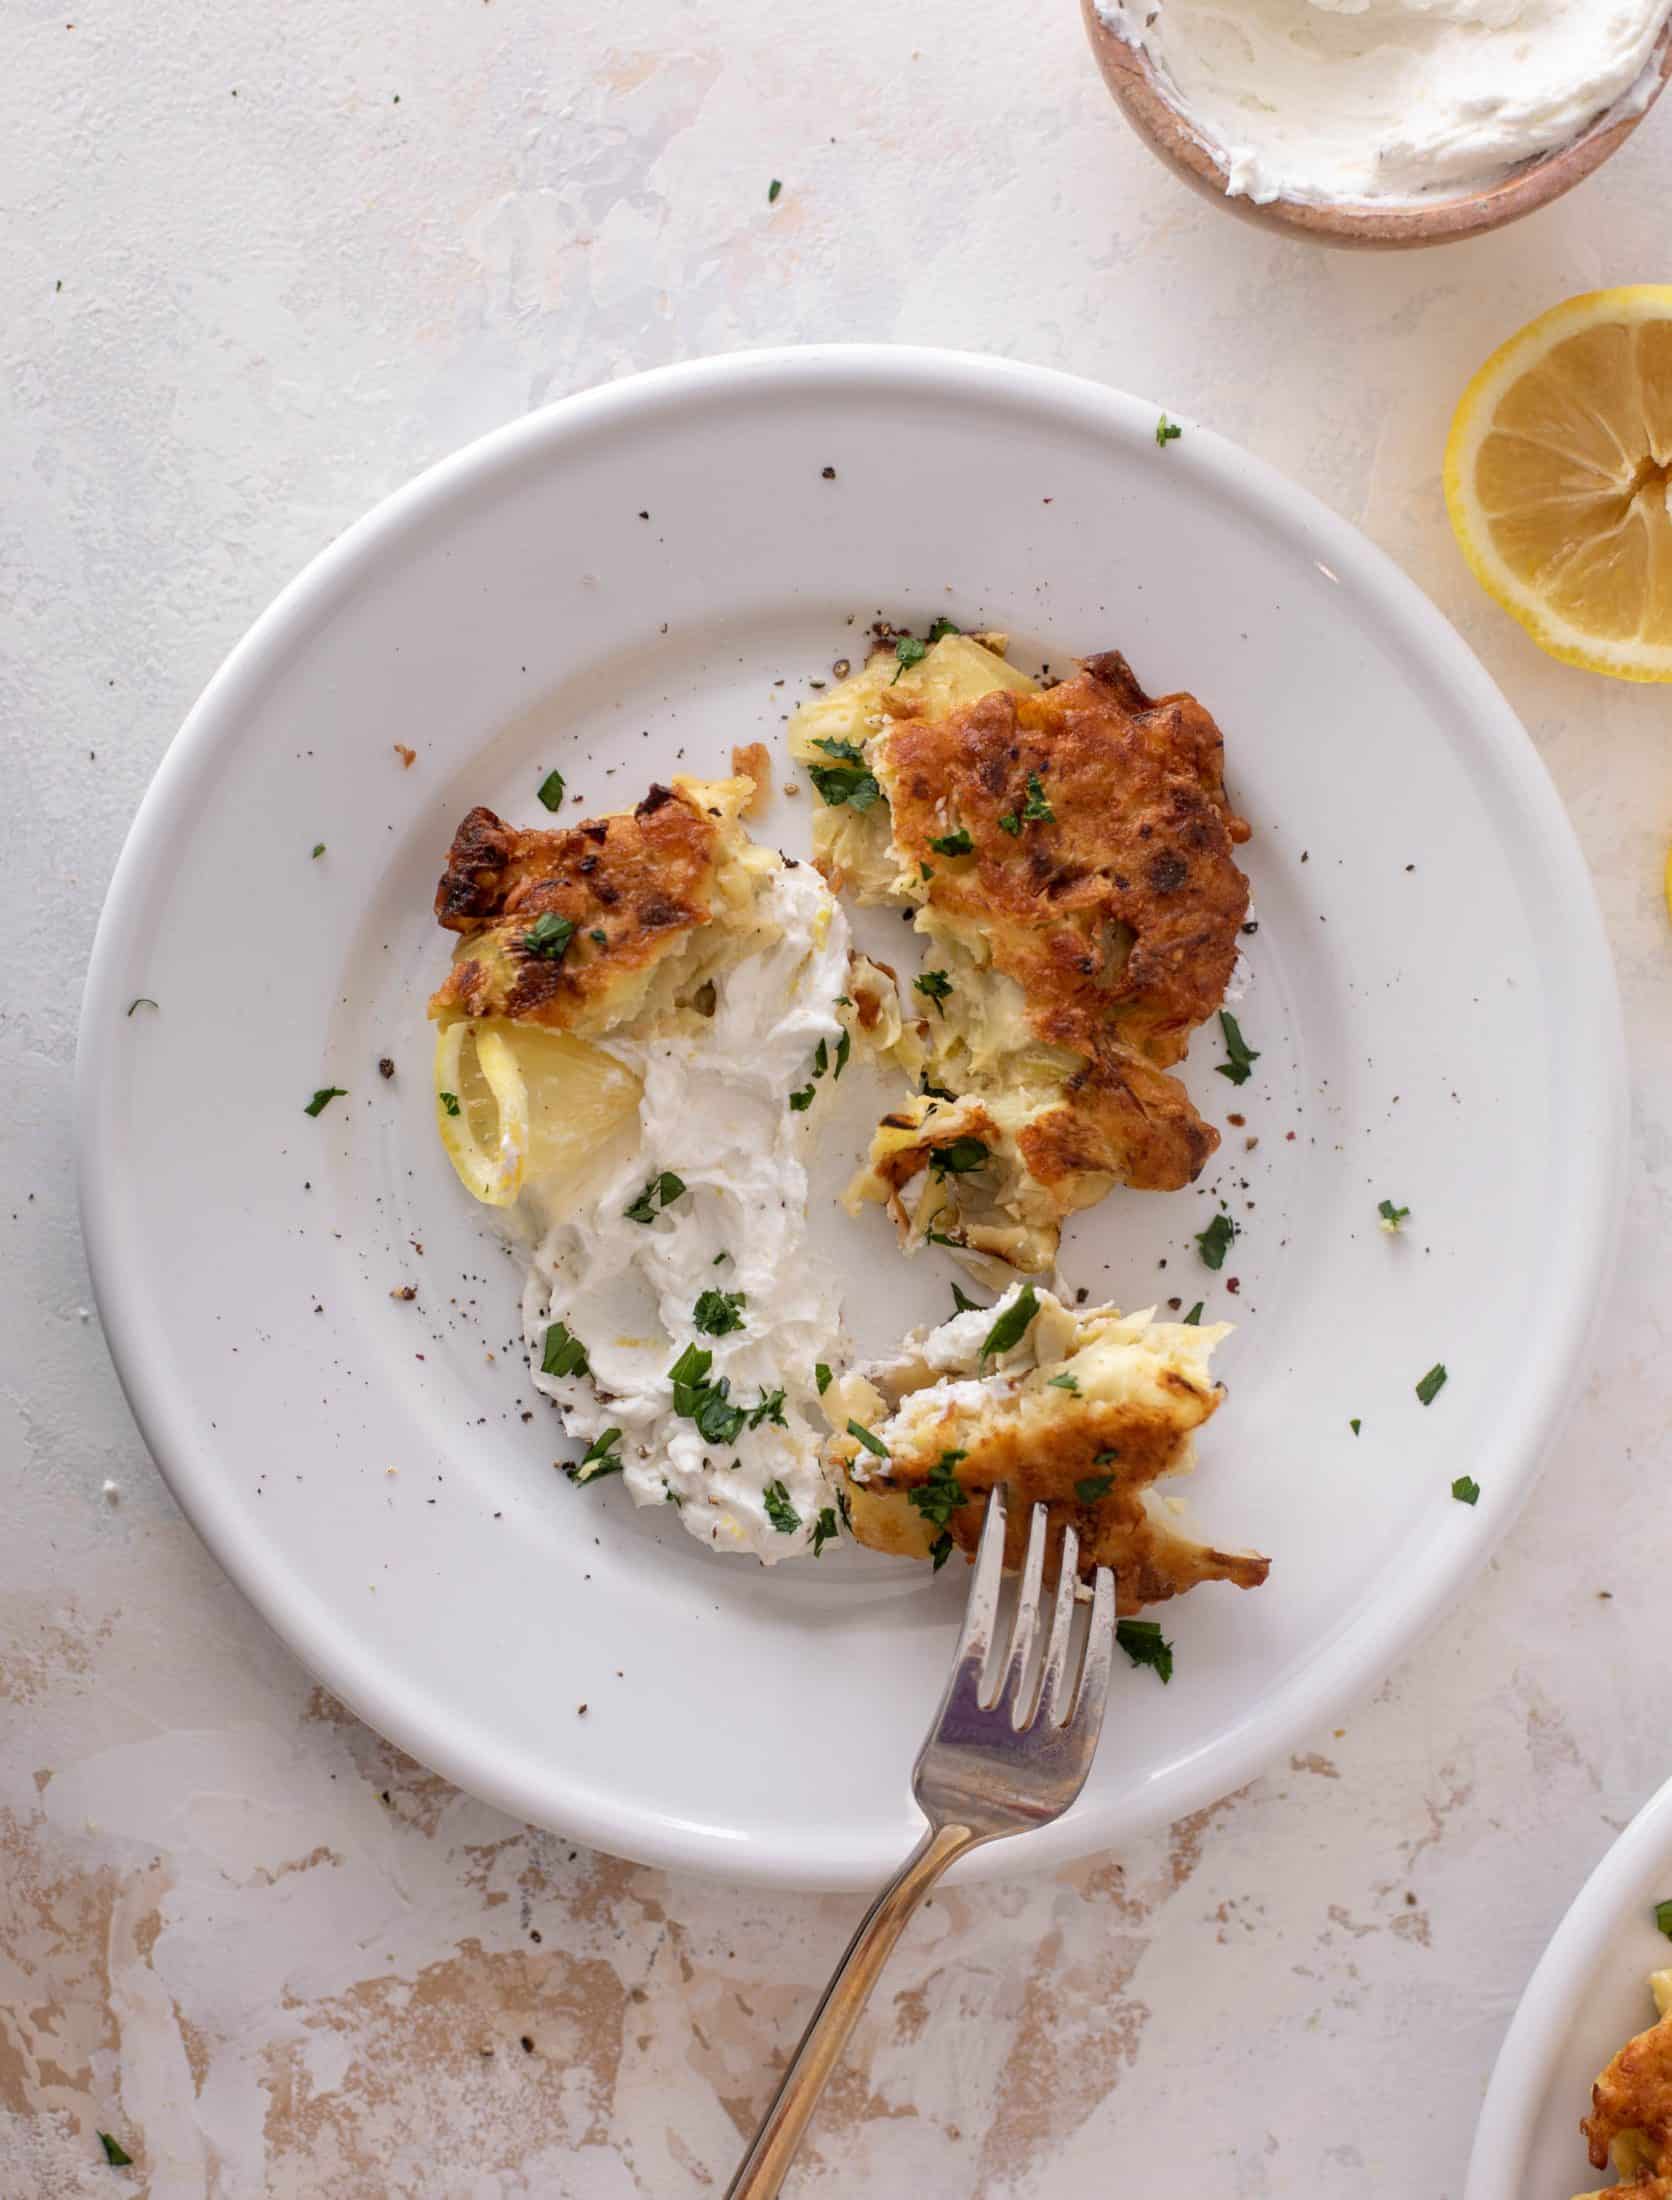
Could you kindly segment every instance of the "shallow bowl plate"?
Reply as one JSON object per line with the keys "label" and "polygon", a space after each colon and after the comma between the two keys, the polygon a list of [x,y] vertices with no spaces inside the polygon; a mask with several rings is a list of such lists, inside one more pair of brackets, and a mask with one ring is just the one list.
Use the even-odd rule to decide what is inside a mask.
{"label": "shallow bowl plate", "polygon": [[1593,1871],[1549,1943],[1523,1995],[1495,2065],[1471,2158],[1464,2200],[1566,2200],[1602,2185],[1613,2190],[1612,2172],[1589,2171],[1579,2120],[1591,2110],[1591,2085],[1626,2041],[1656,2021],[1647,1976],[1666,1967],[1672,1951],[1653,1920],[1656,1904],[1672,1896],[1672,1785],[1671,1781],[1651,1798]]}
{"label": "shallow bowl plate", "polygon": [[[1189,1493],[1203,1533],[1272,1555],[1265,1591],[1205,1590],[1164,1614],[1177,1677],[1124,1671],[1091,1788],[1068,1820],[985,1861],[1005,1872],[1105,1846],[1224,1794],[1376,1681],[1480,1564],[1524,1497],[1572,1385],[1611,1243],[1624,1106],[1617,1000],[1589,880],[1526,734],[1456,635],[1387,560],[1315,502],[1204,429],[1158,447],[1154,405],[1003,361],[885,348],[723,357],[614,384],[519,422],[440,465],[357,524],[276,601],[218,674],[165,759],[124,850],[98,932],[80,1037],[78,1131],[85,1225],[103,1318],[135,1414],[178,1499],[231,1574],[319,1677],[394,1741],[507,1810],[632,1857],[785,1883],[866,1885],[913,1840],[907,1772],[946,1670],[963,1583],[857,1553],[771,1570],[705,1553],[666,1511],[634,1514],[619,1486],[579,1491],[554,1472],[561,1433],[521,1370],[513,1267],[435,1142],[423,1002],[447,960],[428,907],[452,826],[474,801],[541,823],[534,790],[557,767],[576,805],[628,806],[657,775],[726,770],[734,742],[781,741],[784,713],[882,618],[1005,627],[1026,664],[1119,645],[1153,691],[1192,687],[1224,723],[1257,911],[1236,996],[1256,1074],[1229,1084],[1216,1030],[1197,1036],[1188,1082],[1226,1141],[1198,1187],[1174,1197],[1119,1193],[1070,1234],[1067,1281],[1132,1308],[1168,1299],[1241,1324],[1221,1355],[1230,1390]],[[952,1308],[944,1256],[902,1261],[879,1214],[851,1223],[821,1196],[818,1228],[863,1351]],[[821,1131],[820,1186],[838,1186],[864,1142],[857,1103]],[[1242,1232],[1216,1274],[1194,1245],[1223,1196]],[[763,830],[804,848],[811,801],[779,795]],[[893,920],[871,932],[909,970],[912,938]],[[1397,1239],[1377,1227],[1381,1197],[1413,1210]],[[1413,1387],[1439,1361],[1450,1381],[1427,1409]],[[348,1092],[311,1120],[303,1103],[330,1084]]]}

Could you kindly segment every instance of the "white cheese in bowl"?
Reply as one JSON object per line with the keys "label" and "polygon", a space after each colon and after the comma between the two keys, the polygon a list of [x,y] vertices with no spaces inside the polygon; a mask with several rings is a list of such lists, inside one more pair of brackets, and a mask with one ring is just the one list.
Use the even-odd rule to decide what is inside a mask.
{"label": "white cheese in bowl", "polygon": [[1655,86],[1652,52],[1672,10],[1672,0],[1099,0],[1099,12],[1112,31],[1148,55],[1183,110],[1228,166],[1228,191],[1263,204],[1282,197],[1315,203],[1423,200],[1489,183],[1520,162],[1563,145],[1607,109],[1640,110]]}

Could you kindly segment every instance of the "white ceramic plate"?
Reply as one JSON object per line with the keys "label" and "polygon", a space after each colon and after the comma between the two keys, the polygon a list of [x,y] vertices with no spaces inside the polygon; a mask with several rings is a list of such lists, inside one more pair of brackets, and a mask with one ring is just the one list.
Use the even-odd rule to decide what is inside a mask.
{"label": "white ceramic plate", "polygon": [[[452,826],[473,801],[540,823],[534,788],[554,765],[590,806],[631,804],[654,774],[723,769],[734,741],[780,737],[782,715],[876,617],[1003,625],[1026,663],[1119,645],[1154,691],[1191,686],[1223,721],[1257,903],[1239,1012],[1260,1064],[1241,1090],[1216,1077],[1217,1033],[1198,1036],[1188,1082],[1211,1117],[1243,1116],[1195,1190],[1111,1198],[1070,1239],[1067,1278],[1132,1307],[1171,1295],[1243,1321],[1221,1358],[1233,1395],[1204,1442],[1193,1502],[1206,1533],[1272,1555],[1265,1591],[1205,1590],[1165,1613],[1177,1678],[1123,1671],[1096,1776],[1067,1821],[982,1860],[1004,1872],[1104,1846],[1228,1791],[1376,1680],[1480,1563],[1524,1496],[1573,1380],[1610,1247],[1624,1106],[1617,1001],[1588,878],[1534,750],[1484,673],[1424,599],[1350,527],[1202,428],[1158,449],[1155,406],[996,359],[846,348],[728,357],[614,384],[518,423],[441,465],[365,519],[286,591],[217,675],[160,769],[122,857],[98,933],[80,1040],[79,1131],[85,1223],[102,1312],[130,1401],[174,1491],[226,1567],[303,1658],[371,1723],[448,1775],[520,1815],[629,1856],[788,1883],[866,1885],[915,1837],[907,1773],[947,1665],[963,1583],[860,1554],[772,1571],[706,1554],[670,1518],[557,1477],[558,1431],[521,1376],[512,1268],[433,1138],[424,1001],[447,959],[428,907]],[[905,1264],[877,1212],[854,1224],[820,1208],[862,1350],[952,1307],[940,1256]],[[1192,1245],[1224,1188],[1245,1228],[1219,1277]],[[779,797],[764,829],[803,847],[810,803]],[[821,1157],[834,1187],[864,1139],[857,1121]],[[1376,1225],[1383,1195],[1414,1210],[1397,1241]],[[1440,1360],[1451,1381],[1427,1411],[1413,1385]],[[330,1083],[350,1095],[310,1121],[302,1103]],[[1461,1473],[1480,1481],[1476,1510],[1448,1495]]]}
{"label": "white ceramic plate", "polygon": [[1561,2200],[1613,2184],[1611,2172],[1590,2172],[1579,2121],[1590,2109],[1593,2080],[1627,2040],[1656,2021],[1647,1976],[1672,1961],[1672,1949],[1654,1924],[1654,1905],[1672,1896],[1672,1786],[1671,1781],[1654,1795],[1596,1867],[1557,1930],[1525,1990],[1495,2066],[1472,2153],[1464,2200]]}

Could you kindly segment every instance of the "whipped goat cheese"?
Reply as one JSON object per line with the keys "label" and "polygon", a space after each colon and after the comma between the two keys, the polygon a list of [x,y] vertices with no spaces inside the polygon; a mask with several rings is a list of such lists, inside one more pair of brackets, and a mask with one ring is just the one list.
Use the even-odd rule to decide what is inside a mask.
{"label": "whipped goat cheese", "polygon": [[1422,199],[1489,182],[1515,164],[1565,143],[1605,110],[1645,105],[1653,90],[1652,52],[1672,10],[1672,0],[1099,0],[1099,13],[1112,31],[1149,56],[1183,109],[1228,165],[1230,192],[1263,204],[1281,196],[1317,203]]}
{"label": "whipped goat cheese", "polygon": [[777,869],[760,885],[756,927],[744,952],[715,975],[713,1013],[646,1040],[613,1035],[596,1042],[643,1080],[636,1134],[576,1210],[550,1227],[533,1253],[523,1303],[535,1384],[559,1403],[568,1433],[601,1454],[590,1467],[620,1470],[636,1504],[674,1504],[687,1531],[720,1551],[751,1551],[765,1563],[819,1549],[835,1533],[837,1496],[820,1460],[817,1368],[847,1359],[835,1282],[808,1249],[805,1140],[846,1055],[838,1004],[848,985],[849,926],[823,879],[807,865]]}

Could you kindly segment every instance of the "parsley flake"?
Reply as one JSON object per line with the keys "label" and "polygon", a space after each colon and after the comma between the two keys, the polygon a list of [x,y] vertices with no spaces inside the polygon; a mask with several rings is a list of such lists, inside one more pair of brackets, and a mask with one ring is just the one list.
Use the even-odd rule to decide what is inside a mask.
{"label": "parsley flake", "polygon": [[774,177],[769,183],[767,196],[769,204],[775,203],[779,197],[782,189],[782,180]]}
{"label": "parsley flake", "polygon": [[928,839],[928,845],[932,852],[948,857],[970,854],[973,849],[973,841],[968,829],[960,827],[949,833]]}
{"label": "parsley flake", "polygon": [[928,636],[928,643],[932,646],[948,636],[962,634],[962,629],[949,619],[942,617],[937,617],[930,626]]}
{"label": "parsley flake", "polygon": [[979,1355],[978,1372],[984,1374],[986,1361],[1008,1351],[1022,1340],[1038,1311],[1037,1299],[1032,1283],[1023,1286],[1014,1300],[999,1315],[990,1328]]}
{"label": "parsley flake", "polygon": [[133,2158],[116,2138],[100,2130],[97,2135],[103,2149],[106,2161],[109,2166],[131,2166]]}
{"label": "parsley flake", "polygon": [[1025,803],[1020,813],[1021,822],[1054,822],[1054,812],[1046,795],[1038,772],[1029,772],[1027,779],[1027,790]]}
{"label": "parsley flake", "polygon": [[1203,1263],[1216,1272],[1222,1268],[1227,1251],[1238,1233],[1237,1226],[1228,1213],[1222,1212],[1215,1215],[1206,1229],[1195,1237]]}
{"label": "parsley flake", "polygon": [[983,1141],[973,1137],[961,1137],[931,1151],[928,1157],[931,1170],[938,1174],[966,1174],[981,1168],[991,1159],[990,1151]]}
{"label": "parsley flake", "polygon": [[1472,1507],[1477,1504],[1480,1493],[1480,1485],[1472,1477],[1465,1475],[1454,1480],[1451,1485],[1451,1495],[1455,1500]]}
{"label": "parsley flake", "polygon": [[927,653],[928,644],[908,634],[900,638],[896,645],[895,653],[898,665],[892,684],[896,684],[905,670],[920,663]]}
{"label": "parsley flake", "polygon": [[565,791],[565,780],[560,772],[553,770],[544,779],[537,790],[537,799],[550,812],[556,812],[561,806]]}
{"label": "parsley flake", "polygon": [[1238,1087],[1246,1082],[1252,1073],[1252,1064],[1260,1058],[1260,1053],[1247,1045],[1236,1019],[1229,1011],[1221,1010],[1219,1018],[1230,1060],[1216,1066],[1217,1072]]}
{"label": "parsley flake", "polygon": [[1654,1907],[1654,1918],[1657,1929],[1668,1938],[1672,1940],[1672,1901],[1660,1901]]}
{"label": "parsley flake", "polygon": [[747,1296],[743,1291],[727,1292],[711,1288],[699,1295],[694,1308],[693,1321],[698,1331],[706,1335],[719,1336],[740,1330],[745,1326],[742,1310]]}
{"label": "parsley flake", "polygon": [[647,1225],[653,1222],[655,1211],[665,1209],[688,1189],[684,1181],[672,1171],[664,1171],[649,1179],[640,1194],[623,1212],[624,1218]]}
{"label": "parsley flake", "polygon": [[851,1417],[847,1424],[847,1433],[859,1442],[874,1455],[885,1459],[889,1456],[887,1448],[873,1432]]}
{"label": "parsley flake", "polygon": [[937,1012],[944,1018],[944,1002],[955,989],[946,972],[942,969],[923,972],[914,979],[914,989],[935,1005]]}
{"label": "parsley flake", "polygon": [[1164,1640],[1158,1622],[1122,1618],[1116,1624],[1116,1640],[1135,1666],[1153,1668],[1164,1685],[1170,1681],[1173,1671],[1173,1645]]}
{"label": "parsley flake", "polygon": [[951,1285],[955,1306],[955,1313],[962,1313],[972,1311],[986,1311],[977,1302],[964,1293],[955,1280]]}
{"label": "parsley flake", "polygon": [[767,1517],[776,1531],[783,1534],[792,1534],[798,1532],[802,1524],[800,1516],[794,1508],[784,1483],[779,1479],[766,1484],[762,1494]]}
{"label": "parsley flake", "polygon": [[932,1561],[932,1572],[938,1572],[951,1555],[955,1545],[949,1531],[942,1531],[930,1545],[930,1554]]}
{"label": "parsley flake", "polygon": [[1382,1229],[1390,1234],[1397,1234],[1405,1220],[1409,1218],[1411,1208],[1397,1206],[1389,1199],[1383,1199],[1378,1204],[1377,1210]]}
{"label": "parsley flake", "polygon": [[816,789],[827,806],[836,807],[845,805],[862,814],[882,799],[882,790],[875,776],[861,763],[843,763],[826,766],[809,765],[809,772]]}
{"label": "parsley flake", "polygon": [[749,1410],[748,1425],[752,1430],[768,1422],[779,1427],[787,1427],[783,1410],[786,1392],[781,1388],[769,1393],[763,1386],[757,1404]]}
{"label": "parsley flake", "polygon": [[1066,1372],[1048,1379],[1048,1387],[1057,1387],[1075,1395],[1079,1395],[1080,1387],[1077,1379],[1070,1373]]}
{"label": "parsley flake", "polygon": [[1360,1418],[1354,1417],[1349,1420],[1349,1428],[1356,1438],[1361,1433],[1362,1422]]}
{"label": "parsley flake", "polygon": [[832,1381],[832,1371],[826,1363],[815,1363],[814,1373],[817,1392],[822,1398]]}
{"label": "parsley flake", "polygon": [[540,913],[528,932],[522,936],[521,945],[527,955],[556,963],[561,962],[567,951],[576,929],[574,921],[550,911]]}
{"label": "parsley flake", "polygon": [[1165,449],[1168,444],[1179,439],[1183,433],[1182,427],[1170,421],[1164,411],[1160,416],[1156,427],[1155,436],[1158,447]]}
{"label": "parsley flake", "polygon": [[1075,1481],[1074,1488],[1077,1501],[1087,1506],[1095,1504],[1108,1495],[1114,1484],[1115,1478],[1111,1473],[1098,1476],[1090,1476]]}
{"label": "parsley flake", "polygon": [[960,1450],[948,1450],[941,1455],[923,1483],[907,1491],[908,1504],[922,1514],[929,1524],[943,1531],[947,1528],[954,1513],[968,1501],[968,1494],[958,1480],[955,1470],[968,1454]]}
{"label": "parsley flake", "polygon": [[812,1539],[812,1555],[816,1558],[822,1555],[822,1550],[826,1543],[836,1539],[839,1533],[838,1520],[835,1510],[827,1507],[820,1511],[815,1521]]}
{"label": "parsley flake", "polygon": [[1425,1407],[1429,1406],[1448,1380],[1448,1371],[1443,1363],[1437,1363],[1415,1386],[1416,1396]]}
{"label": "parsley flake", "polygon": [[615,1450],[623,1433],[617,1426],[607,1429],[590,1444],[580,1461],[566,1466],[565,1473],[579,1486],[623,1470],[623,1461]]}
{"label": "parsley flake", "polygon": [[326,851],[326,845],[323,841],[314,845],[311,852],[311,860],[318,860]]}
{"label": "parsley flake", "polygon": [[1014,811],[1000,816],[997,821],[1001,830],[1013,837],[1019,836],[1022,829],[1022,819]]}
{"label": "parsley flake", "polygon": [[439,1102],[450,1118],[457,1118],[462,1110],[457,1096],[451,1092],[443,1091],[438,1093]]}
{"label": "parsley flake", "polygon": [[832,1069],[832,1082],[837,1081],[847,1065],[851,1051],[851,1034],[845,1028],[841,1034],[835,1050]]}
{"label": "parsley flake", "polygon": [[1195,1326],[1200,1325],[1205,1303],[1198,1300],[1182,1318],[1183,1325]]}
{"label": "parsley flake", "polygon": [[318,1088],[303,1110],[308,1116],[317,1118],[333,1099],[346,1096],[346,1088],[333,1088]]}
{"label": "parsley flake", "polygon": [[570,1332],[562,1321],[547,1325],[541,1365],[543,1374],[559,1378],[590,1373],[585,1345]]}
{"label": "parsley flake", "polygon": [[804,1112],[810,1108],[815,1094],[815,1087],[810,1084],[805,1087],[791,1092],[789,1096],[789,1105],[792,1111]]}

